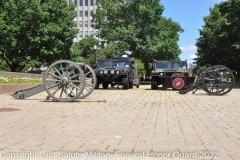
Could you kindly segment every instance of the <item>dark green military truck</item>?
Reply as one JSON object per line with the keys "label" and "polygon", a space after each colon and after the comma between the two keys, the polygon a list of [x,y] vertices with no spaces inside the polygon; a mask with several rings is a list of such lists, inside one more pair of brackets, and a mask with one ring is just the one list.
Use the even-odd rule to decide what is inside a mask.
{"label": "dark green military truck", "polygon": [[97,79],[97,83],[95,88],[98,89],[100,84],[101,84],[104,89],[108,89],[109,84],[113,87],[116,85],[122,85],[124,90],[125,89],[133,88],[134,84],[138,89],[139,85],[139,81],[137,71],[137,64],[134,58],[130,57],[115,57],[111,59],[106,59],[98,60],[96,66],[94,66]]}

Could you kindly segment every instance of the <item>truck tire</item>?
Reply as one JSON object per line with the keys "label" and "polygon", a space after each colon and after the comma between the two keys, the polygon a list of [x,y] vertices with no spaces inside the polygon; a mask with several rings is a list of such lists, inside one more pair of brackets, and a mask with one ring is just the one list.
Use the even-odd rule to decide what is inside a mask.
{"label": "truck tire", "polygon": [[114,88],[115,84],[113,83],[111,83],[111,88]]}
{"label": "truck tire", "polygon": [[103,89],[108,89],[108,84],[109,83],[106,82],[102,83]]}
{"label": "truck tire", "polygon": [[95,89],[99,89],[99,83],[97,78],[96,77],[96,82]]}
{"label": "truck tire", "polygon": [[133,87],[133,82],[129,82],[129,89],[132,89]]}
{"label": "truck tire", "polygon": [[158,89],[158,85],[157,78],[153,77],[151,81],[151,89],[154,90]]}
{"label": "truck tire", "polygon": [[128,80],[123,80],[122,84],[123,82],[123,89],[129,89],[129,84]]}

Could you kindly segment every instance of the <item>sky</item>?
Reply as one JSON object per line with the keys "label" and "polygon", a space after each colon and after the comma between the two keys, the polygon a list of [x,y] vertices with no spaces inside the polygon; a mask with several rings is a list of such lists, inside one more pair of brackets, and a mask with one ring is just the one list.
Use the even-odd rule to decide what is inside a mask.
{"label": "sky", "polygon": [[160,2],[164,7],[165,8],[163,14],[161,14],[165,17],[170,18],[175,22],[178,22],[180,25],[184,30],[184,32],[179,34],[180,36],[178,43],[182,52],[180,55],[181,60],[187,60],[188,63],[192,63],[194,62],[193,58],[195,57],[196,49],[197,49],[195,45],[196,43],[196,39],[200,38],[199,29],[204,29],[201,27],[205,24],[203,20],[203,17],[208,16],[210,13],[209,9],[214,7],[214,5],[223,1],[224,0],[161,0]]}

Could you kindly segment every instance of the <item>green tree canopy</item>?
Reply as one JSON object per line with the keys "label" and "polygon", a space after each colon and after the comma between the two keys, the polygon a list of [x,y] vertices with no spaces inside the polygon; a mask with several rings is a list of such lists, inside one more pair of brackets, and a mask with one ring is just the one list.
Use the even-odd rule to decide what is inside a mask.
{"label": "green tree canopy", "polygon": [[95,45],[98,49],[99,47],[99,41],[92,36],[90,36],[81,40],[76,44],[75,43],[74,48],[75,48],[79,50],[79,55],[71,55],[75,57],[78,56],[82,56],[83,58],[87,58],[92,54],[94,53],[94,47]]}
{"label": "green tree canopy", "polygon": [[32,67],[39,67],[43,64],[50,64],[55,61],[61,59],[70,59],[70,49],[72,45],[74,36],[79,31],[75,29],[73,20],[75,16],[74,8],[74,4],[68,5],[66,0],[3,0],[0,3],[0,13],[6,13],[2,15],[3,22],[5,23],[0,25],[0,56],[9,66],[12,71],[20,71],[25,68]]}
{"label": "green tree canopy", "polygon": [[170,19],[162,16],[162,13],[164,9],[159,0],[128,0],[130,1],[122,0],[99,0],[99,8],[93,16],[93,21],[95,24],[95,28],[100,30],[99,35],[104,41],[111,42],[115,43],[120,54],[126,51],[132,51],[132,56],[138,58],[144,62],[146,66],[153,59],[164,60],[173,59],[177,59],[180,53],[181,52],[177,43],[179,39],[178,33],[183,31],[183,30],[178,23],[174,22]]}
{"label": "green tree canopy", "polygon": [[240,0],[227,0],[215,5],[213,8],[210,8],[210,14],[204,18],[205,25],[203,27],[200,31],[200,36],[197,40],[196,46],[198,47],[196,62],[199,67],[202,66],[220,65],[224,65],[228,67],[233,70],[240,72],[240,31]]}
{"label": "green tree canopy", "polygon": [[[3,18],[5,14],[6,13],[0,13],[0,26],[4,24],[5,22],[3,19]],[[1,31],[0,30],[0,32],[1,32]]]}
{"label": "green tree canopy", "polygon": [[93,49],[95,45],[98,49],[99,47],[99,41],[93,37],[91,36],[88,37],[81,40],[77,43],[72,46],[71,51],[71,60],[75,61],[76,62],[82,62],[84,61],[86,63],[93,64],[94,62],[95,57],[95,53],[98,51]]}
{"label": "green tree canopy", "polygon": [[138,70],[138,78],[144,77],[143,76],[146,72],[144,64],[141,60],[136,58],[137,59],[135,59],[138,66],[137,68]]}
{"label": "green tree canopy", "polygon": [[104,46],[102,46],[102,52],[105,54],[106,58],[110,59],[110,58],[118,56],[119,52],[118,54],[118,48],[116,47],[118,47],[116,43],[112,42],[108,44],[107,44]]}
{"label": "green tree canopy", "polygon": [[[94,36],[90,36],[81,40],[77,43],[72,46],[71,51],[71,60],[78,62],[84,62],[91,65],[95,64],[95,57],[96,55],[96,60],[106,58],[106,54],[107,55],[111,54],[114,48],[112,50],[111,45],[105,47],[100,45],[98,40],[93,37]],[[98,48],[94,49],[94,47],[95,46]]]}

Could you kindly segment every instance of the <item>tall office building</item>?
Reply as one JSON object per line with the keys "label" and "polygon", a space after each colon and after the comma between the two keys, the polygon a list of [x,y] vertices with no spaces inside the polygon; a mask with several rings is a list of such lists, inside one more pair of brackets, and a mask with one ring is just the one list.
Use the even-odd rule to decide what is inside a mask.
{"label": "tall office building", "polygon": [[76,43],[80,40],[87,37],[92,35],[93,36],[96,38],[98,37],[98,31],[92,27],[91,21],[92,19],[92,14],[95,13],[97,8],[96,3],[97,0],[68,0],[68,3],[74,3],[76,7],[75,8],[75,12],[77,13],[77,17],[74,18],[74,22],[75,22],[77,28],[79,28],[79,33],[75,35],[73,42]]}

